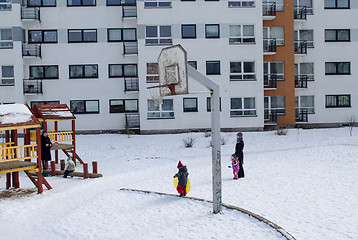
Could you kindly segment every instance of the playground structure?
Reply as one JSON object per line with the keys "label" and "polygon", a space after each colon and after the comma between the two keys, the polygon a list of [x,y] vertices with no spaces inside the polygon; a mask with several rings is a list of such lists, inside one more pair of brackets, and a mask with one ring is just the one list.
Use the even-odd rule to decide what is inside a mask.
{"label": "playground structure", "polygon": [[[12,187],[16,188],[20,188],[19,173],[20,171],[24,171],[37,188],[39,193],[43,193],[43,183],[49,190],[52,188],[43,176],[41,172],[42,167],[41,164],[41,149],[40,128],[41,126],[39,121],[32,113],[27,105],[21,104],[0,105],[0,131],[5,132],[4,137],[4,141],[0,145],[0,174],[6,174],[6,188],[8,189]],[[24,140],[24,145],[18,145],[18,131],[23,130]],[[30,130],[33,129],[33,130],[34,144],[30,144]],[[31,161],[35,158],[35,162]]]}

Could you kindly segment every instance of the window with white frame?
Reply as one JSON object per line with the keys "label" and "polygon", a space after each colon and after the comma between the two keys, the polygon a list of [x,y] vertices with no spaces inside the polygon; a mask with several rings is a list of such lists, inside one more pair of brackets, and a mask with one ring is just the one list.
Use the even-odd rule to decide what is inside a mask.
{"label": "window with white frame", "polygon": [[349,9],[350,7],[350,0],[324,0],[324,8],[327,9]]}
{"label": "window with white frame", "polygon": [[276,11],[284,11],[284,0],[263,0],[264,3],[275,3],[276,5]]}
{"label": "window with white frame", "polygon": [[0,0],[0,11],[12,10],[12,0]]}
{"label": "window with white frame", "polygon": [[268,119],[270,115],[275,114],[280,115],[284,115],[285,113],[285,96],[265,96],[264,99],[264,111],[265,119]]}
{"label": "window with white frame", "polygon": [[228,3],[228,7],[233,7],[231,8],[238,7],[255,7],[255,1],[243,0],[229,0]]}
{"label": "window with white frame", "polygon": [[0,49],[8,49],[13,48],[12,31],[12,29],[0,29]]}
{"label": "window with white frame", "polygon": [[12,66],[1,66],[0,71],[1,80],[0,85],[3,86],[13,86],[15,85],[14,78],[14,67]]}
{"label": "window with white frame", "polygon": [[230,117],[235,117],[252,116],[256,116],[255,98],[253,97],[248,97],[246,98],[231,98],[230,103]]}
{"label": "window with white frame", "polygon": [[229,28],[229,35],[230,33],[229,39],[229,43],[232,44],[255,43],[255,36],[254,25],[230,25]]}
{"label": "window with white frame", "polygon": [[71,100],[70,103],[70,107],[71,111],[75,114],[90,114],[99,113],[99,100]]}
{"label": "window with white frame", "polygon": [[271,80],[277,81],[275,80],[281,81],[285,79],[284,68],[284,62],[264,62],[264,84],[269,84],[269,81]]}
{"label": "window with white frame", "polygon": [[294,6],[295,10],[300,10],[298,9],[306,8],[307,15],[308,14],[312,14],[313,12],[313,3],[312,5],[313,0],[294,0]]}
{"label": "window with white frame", "polygon": [[334,108],[347,107],[351,107],[351,95],[349,94],[345,95],[327,95],[325,96],[326,100],[326,108]]}
{"label": "window with white frame", "polygon": [[273,39],[277,40],[276,41],[276,45],[279,46],[283,46],[284,44],[284,27],[264,27],[263,30],[263,37],[264,41],[269,41]]}
{"label": "window with white frame", "polygon": [[295,106],[296,112],[306,112],[310,114],[314,114],[315,113],[314,104],[314,96],[296,96],[295,99]]}
{"label": "window with white frame", "polygon": [[241,61],[235,62],[237,61],[233,62],[230,62],[230,81],[234,81],[251,80],[256,80],[255,67],[255,62],[253,61]]}
{"label": "window with white frame", "polygon": [[147,8],[170,8],[171,6],[171,0],[144,0],[144,7]]}
{"label": "window with white frame", "polygon": [[155,104],[154,100],[150,99],[148,99],[148,107],[147,118],[150,119],[166,119],[170,118],[170,119],[174,118],[173,101],[173,99],[163,99],[163,103],[158,105]]}
{"label": "window with white frame", "polygon": [[305,41],[307,43],[307,47],[309,48],[313,48],[314,47],[313,34],[313,30],[295,30],[294,33],[294,38],[295,42]]}
{"label": "window with white frame", "polygon": [[158,63],[147,63],[147,69],[146,82],[149,83],[155,83],[159,82],[159,72]]}
{"label": "window with white frame", "polygon": [[313,81],[314,79],[314,63],[299,63],[295,64],[295,79],[300,79],[304,78],[308,80],[309,81]]}
{"label": "window with white frame", "polygon": [[167,25],[163,26],[146,26],[146,36],[145,41],[146,45],[171,45],[172,43],[172,37],[171,30],[171,26]]}

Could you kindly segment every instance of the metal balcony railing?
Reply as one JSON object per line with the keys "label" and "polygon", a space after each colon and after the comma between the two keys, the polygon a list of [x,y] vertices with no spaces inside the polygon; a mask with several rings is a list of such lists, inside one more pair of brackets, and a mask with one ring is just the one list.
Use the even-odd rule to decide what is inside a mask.
{"label": "metal balcony railing", "polygon": [[134,113],[132,114],[125,114],[125,118],[126,126],[128,129],[139,129],[140,127],[140,115],[138,113]]}
{"label": "metal balcony railing", "polygon": [[277,123],[277,114],[278,116],[277,112],[272,111],[268,110],[265,110],[264,113],[264,121],[267,123],[273,123],[273,124]]}
{"label": "metal balcony railing", "polygon": [[40,8],[38,7],[28,7],[22,6],[21,9],[21,19],[24,20],[36,20],[40,22],[41,21],[40,16]]}
{"label": "metal balcony railing", "polygon": [[308,111],[305,109],[295,109],[295,121],[298,122],[308,122]]}
{"label": "metal balcony railing", "polygon": [[135,42],[123,42],[123,54],[126,55],[134,55],[138,54],[138,44],[135,40]]}
{"label": "metal balcony railing", "polygon": [[277,88],[277,75],[275,74],[265,74],[264,77],[264,88]]}
{"label": "metal balcony railing", "polygon": [[125,88],[125,92],[132,91],[139,91],[139,78],[137,77],[126,77],[124,78]]}
{"label": "metal balcony railing", "polygon": [[269,16],[273,17],[276,16],[276,2],[270,3],[272,2],[264,2],[263,5],[263,16]]}
{"label": "metal balcony railing", "polygon": [[299,20],[307,20],[307,7],[305,6],[299,6],[294,9],[294,19]]}
{"label": "metal balcony railing", "polygon": [[31,57],[37,57],[41,58],[41,44],[33,44],[23,43],[22,48],[22,56]]}
{"label": "metal balcony railing", "polygon": [[307,88],[307,84],[309,77],[306,75],[295,75],[295,88]]}
{"label": "metal balcony railing", "polygon": [[42,83],[42,79],[24,79],[23,82],[23,88],[24,94],[42,94],[43,92]]}
{"label": "metal balcony railing", "polygon": [[136,18],[137,16],[137,6],[135,5],[123,5],[122,8],[122,16],[123,20],[125,18]]}
{"label": "metal balcony railing", "polygon": [[276,38],[265,38],[267,39],[263,39],[263,51],[266,52],[276,53]]}
{"label": "metal balcony railing", "polygon": [[299,41],[295,41],[294,44],[294,50],[295,54],[307,54],[307,42],[306,40],[303,40]]}

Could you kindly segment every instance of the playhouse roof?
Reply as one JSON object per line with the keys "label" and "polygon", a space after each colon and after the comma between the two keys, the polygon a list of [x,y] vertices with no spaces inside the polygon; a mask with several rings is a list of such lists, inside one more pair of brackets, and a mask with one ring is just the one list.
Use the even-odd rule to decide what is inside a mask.
{"label": "playhouse roof", "polygon": [[37,118],[45,120],[71,120],[75,119],[75,117],[66,104],[36,104],[32,109],[33,113],[35,114]]}
{"label": "playhouse roof", "polygon": [[40,123],[30,110],[28,106],[24,104],[7,104],[5,105],[0,105],[0,129],[3,130],[19,129],[32,128],[40,127]]}

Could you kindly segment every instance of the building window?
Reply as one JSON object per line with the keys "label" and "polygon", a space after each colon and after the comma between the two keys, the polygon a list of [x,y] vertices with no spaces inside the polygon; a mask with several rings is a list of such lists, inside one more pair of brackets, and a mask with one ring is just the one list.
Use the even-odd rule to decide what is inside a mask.
{"label": "building window", "polygon": [[349,9],[350,7],[350,0],[325,0],[324,4],[324,8],[327,9]]}
{"label": "building window", "polygon": [[300,64],[295,64],[295,79],[297,80],[302,79],[306,79],[309,81],[313,81],[314,79],[314,64],[312,63],[298,63]]}
{"label": "building window", "polygon": [[146,82],[149,83],[155,83],[159,82],[159,72],[158,63],[147,63],[147,71]]}
{"label": "building window", "polygon": [[32,109],[36,104],[60,104],[60,101],[32,101],[31,100],[30,105]]}
{"label": "building window", "polygon": [[325,65],[325,74],[328,75],[350,75],[350,62],[326,62]]}
{"label": "building window", "polygon": [[326,29],[325,32],[325,42],[350,42],[350,29]]}
{"label": "building window", "polygon": [[170,8],[171,6],[171,1],[169,0],[144,0],[144,7],[147,8]]}
{"label": "building window", "polygon": [[145,41],[146,45],[170,45],[172,44],[171,27],[172,26],[146,26],[146,37]]}
{"label": "building window", "polygon": [[252,61],[248,62],[230,62],[230,81],[253,80],[256,80],[255,67],[255,62],[250,62]]}
{"label": "building window", "polygon": [[295,30],[294,33],[294,41],[297,42],[303,41],[307,43],[307,47],[309,48],[313,48],[314,47],[313,36],[313,30]]}
{"label": "building window", "polygon": [[264,62],[264,83],[271,80],[283,80],[285,79],[284,70],[284,62]]}
{"label": "building window", "polygon": [[97,30],[95,29],[85,29],[87,30],[81,29],[71,29],[73,30],[68,30],[68,42],[71,43],[90,42],[97,42]]}
{"label": "building window", "polygon": [[219,24],[206,24],[205,27],[205,34],[206,38],[220,38],[220,29]]}
{"label": "building window", "polygon": [[12,10],[12,5],[11,1],[13,0],[1,0],[0,3],[0,11]]}
{"label": "building window", "polygon": [[186,112],[198,112],[198,105],[197,98],[183,98],[183,111]]}
{"label": "building window", "polygon": [[108,38],[108,42],[121,42],[137,41],[136,30],[135,28],[126,28],[124,29],[108,29],[107,32]]}
{"label": "building window", "polygon": [[283,46],[284,44],[284,28],[282,27],[264,27],[263,30],[263,35],[264,41],[270,41],[271,39],[275,39],[276,41],[276,45],[279,46]]}
{"label": "building window", "polygon": [[96,6],[96,0],[67,0],[67,6]]}
{"label": "building window", "polygon": [[296,96],[295,99],[295,106],[296,112],[306,112],[310,114],[314,114],[315,113],[314,104],[314,96]]}
{"label": "building window", "polygon": [[264,116],[265,120],[271,119],[270,118],[270,116],[274,114],[277,115],[284,115],[285,113],[285,96],[266,96],[268,97],[264,97]]}
{"label": "building window", "polygon": [[29,30],[28,33],[28,39],[29,43],[57,43],[57,30]]}
{"label": "building window", "polygon": [[206,64],[206,74],[209,75],[220,75],[220,61],[207,61]]}
{"label": "building window", "polygon": [[[211,112],[211,97],[207,97],[207,112]],[[221,104],[221,97],[219,97],[219,105],[220,111],[222,111]]]}
{"label": "building window", "polygon": [[284,0],[263,0],[264,3],[276,3],[276,11],[284,11]]}
{"label": "building window", "polygon": [[56,0],[27,0],[27,6],[30,7],[56,7]]}
{"label": "building window", "polygon": [[196,26],[195,24],[192,24],[188,25],[182,25],[182,38],[189,38],[191,39],[196,38]]}
{"label": "building window", "polygon": [[119,99],[117,100],[111,100],[109,101],[110,107],[110,113],[121,113],[134,112],[138,112],[138,99]]}
{"label": "building window", "polygon": [[12,66],[1,66],[0,69],[1,82],[0,83],[1,86],[13,86],[15,85],[14,78],[14,67]]}
{"label": "building window", "polygon": [[71,100],[70,103],[70,108],[73,114],[90,114],[99,113],[99,100]]}
{"label": "building window", "polygon": [[128,6],[135,6],[136,4],[136,0],[107,0],[107,6],[119,6],[123,5]]}
{"label": "building window", "polygon": [[255,36],[254,29],[254,25],[230,25],[229,28],[229,35],[230,33],[229,39],[229,43],[232,44],[252,43],[255,43]]}
{"label": "building window", "polygon": [[163,103],[158,106],[155,105],[154,100],[150,99],[148,99],[148,107],[147,118],[150,119],[158,119],[162,118],[163,119],[172,118],[170,119],[174,118],[173,101],[173,99],[163,99]]}
{"label": "building window", "polygon": [[9,49],[13,48],[12,33],[12,29],[0,29],[0,49]]}
{"label": "building window", "polygon": [[326,100],[326,108],[330,108],[347,107],[351,107],[351,95],[327,95],[325,96]]}
{"label": "building window", "polygon": [[197,70],[197,61],[188,61],[188,64],[192,67]]}
{"label": "building window", "polygon": [[57,64],[52,66],[31,66],[29,67],[29,71],[30,79],[59,79],[59,73]]}
{"label": "building window", "polygon": [[256,116],[255,99],[256,98],[231,98],[230,105],[230,117],[234,117],[251,116]]}
{"label": "building window", "polygon": [[229,0],[228,3],[228,7],[255,7],[255,1],[249,1],[233,0]]}
{"label": "building window", "polygon": [[70,79],[79,78],[98,78],[98,65],[96,64],[92,65],[70,65],[69,68],[69,75]]}
{"label": "building window", "polygon": [[138,75],[137,72],[137,64],[109,64],[109,78],[129,77],[135,77]]}
{"label": "building window", "polygon": [[294,0],[294,7],[295,11],[298,11],[304,7],[305,7],[307,14],[313,14],[313,6],[312,1],[314,0]]}

